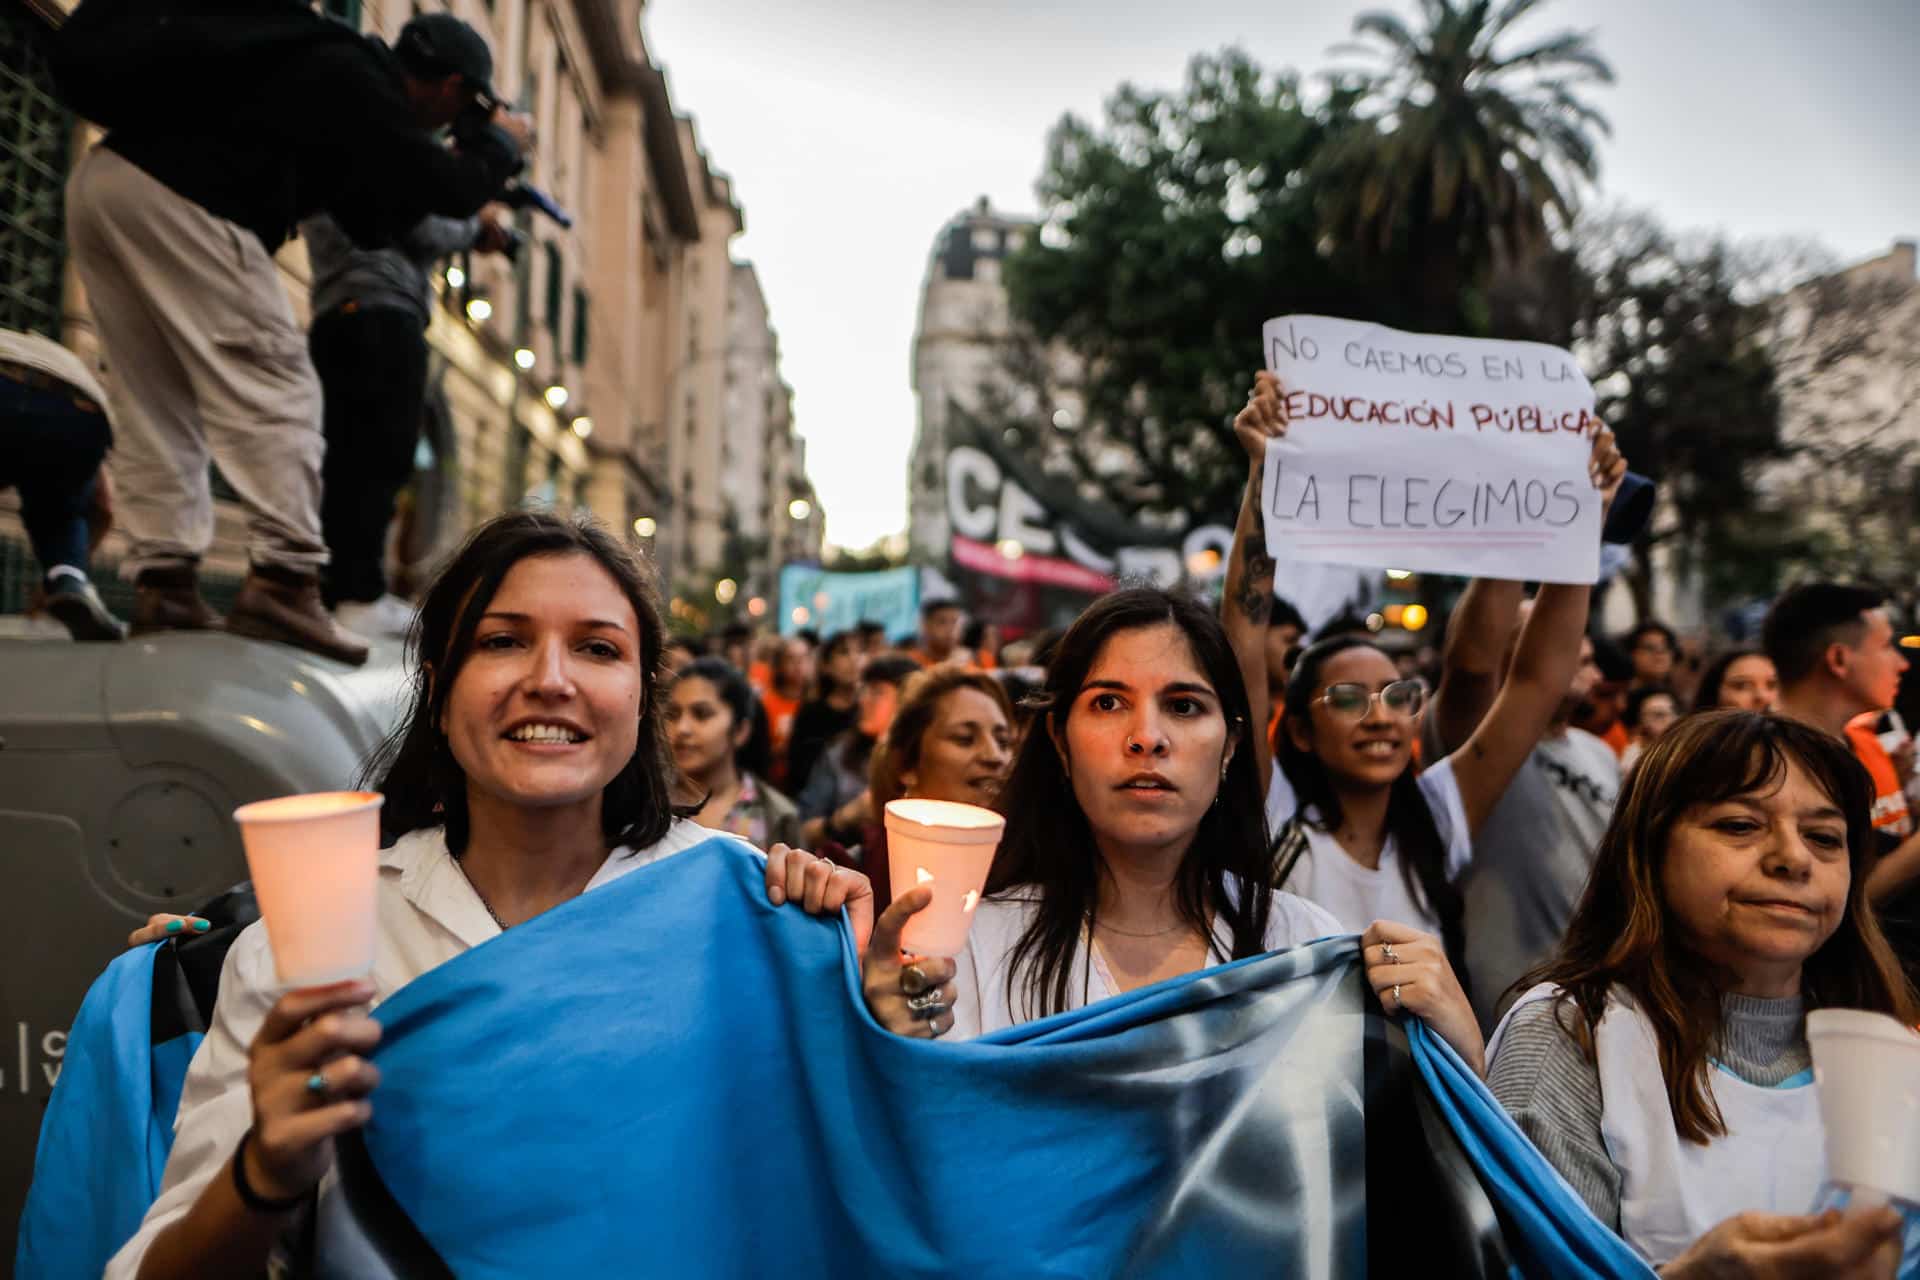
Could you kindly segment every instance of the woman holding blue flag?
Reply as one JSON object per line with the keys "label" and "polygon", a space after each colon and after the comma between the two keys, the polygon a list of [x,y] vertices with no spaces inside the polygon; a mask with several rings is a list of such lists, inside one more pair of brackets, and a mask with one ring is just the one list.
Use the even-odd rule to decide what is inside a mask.
{"label": "woman holding blue flag", "polygon": [[1804,1023],[1809,1009],[1850,1008],[1889,1014],[1910,1027],[1920,1020],[1920,1005],[1887,944],[1863,889],[1873,851],[1871,784],[1843,741],[1791,720],[1755,712],[1725,711],[1687,717],[1651,746],[1630,779],[1598,851],[1594,869],[1558,954],[1519,984],[1524,991],[1492,1037],[1490,1082],[1495,1095],[1591,1208],[1668,1277],[1892,1275],[1901,1218],[1888,1210],[1809,1216],[1825,1180],[1824,1136]]}
{"label": "woman holding blue flag", "polygon": [[[975,1036],[1079,1007],[1181,975],[1344,932],[1338,921],[1311,903],[1272,887],[1272,863],[1249,732],[1252,721],[1232,649],[1213,613],[1188,597],[1148,587],[1111,592],[1087,609],[1062,638],[1038,700],[1044,708],[1021,747],[998,803],[1008,825],[966,946],[955,961],[900,955],[900,930],[931,898],[924,887],[897,896],[876,924],[862,973],[868,1005],[881,1024],[900,1034]],[[1467,1001],[1436,943],[1413,930],[1388,928],[1367,956],[1368,979],[1379,990],[1401,989],[1401,1008],[1424,1015],[1470,1062],[1479,1063],[1482,1043]]]}
{"label": "woman holding blue flag", "polygon": [[[282,993],[263,926],[242,932],[226,957],[213,1023],[188,1072],[161,1194],[138,1231],[106,1268],[113,1279],[258,1274],[330,1181],[334,1138],[367,1122],[381,1076],[369,1058],[382,1032],[366,1011],[418,976],[549,909],[707,839],[711,834],[674,811],[656,696],[663,630],[643,569],[600,525],[517,511],[480,528],[429,590],[412,644],[417,664],[411,708],[383,754],[384,835],[394,843],[381,854],[376,962],[368,979]],[[770,898],[830,914],[850,905],[858,921],[872,920],[865,878],[818,860],[789,861],[778,847],[766,870]]]}

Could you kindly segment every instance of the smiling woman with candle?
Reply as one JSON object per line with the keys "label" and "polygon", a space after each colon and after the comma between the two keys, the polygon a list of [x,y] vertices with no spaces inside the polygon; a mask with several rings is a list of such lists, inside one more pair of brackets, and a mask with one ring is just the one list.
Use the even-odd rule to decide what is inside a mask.
{"label": "smiling woman with candle", "polygon": [[1686,718],[1650,747],[1628,782],[1558,955],[1521,982],[1524,992],[1492,1039],[1490,1081],[1494,1094],[1591,1208],[1668,1276],[1850,1275],[1883,1247],[1898,1220],[1861,1213],[1839,1221],[1799,1216],[1811,1207],[1825,1177],[1823,1133],[1805,1031],[1807,1009],[1847,1007],[1889,1014],[1912,1026],[1920,1011],[1865,898],[1863,873],[1873,855],[1870,782],[1843,742],[1789,719],[1731,710]]}
{"label": "smiling woman with candle", "polygon": [[908,798],[991,806],[1004,780],[1010,758],[1012,707],[996,678],[970,668],[937,667],[910,677],[903,687],[900,704],[870,762],[868,795],[874,821],[868,825],[860,852],[862,868],[872,881],[876,903],[890,902],[892,890],[883,815],[888,802]]}
{"label": "smiling woman with candle", "polygon": [[[655,702],[663,630],[643,570],[623,546],[598,525],[517,511],[479,529],[428,591],[412,642],[416,663],[411,706],[384,756],[382,824],[393,844],[380,855],[374,966],[368,979],[282,993],[267,932],[258,924],[238,936],[226,958],[212,1024],[188,1071],[162,1191],[139,1231],[106,1268],[109,1278],[254,1275],[329,1186],[334,1136],[366,1124],[380,1076],[369,1058],[381,1031],[364,1010],[423,973],[574,897],[709,838],[711,833],[675,814]],[[865,878],[817,860],[789,863],[777,848],[766,875],[771,900],[800,899],[815,912],[869,911]]]}

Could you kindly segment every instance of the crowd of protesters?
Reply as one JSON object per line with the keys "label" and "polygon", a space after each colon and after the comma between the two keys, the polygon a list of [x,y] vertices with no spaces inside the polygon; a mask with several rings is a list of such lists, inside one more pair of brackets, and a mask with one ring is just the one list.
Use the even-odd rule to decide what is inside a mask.
{"label": "crowd of protesters", "polygon": [[[1804,1017],[1812,1008],[1858,1007],[1920,1024],[1911,973],[1920,962],[1920,847],[1908,799],[1915,754],[1892,712],[1906,667],[1883,596],[1863,586],[1807,583],[1774,602],[1758,649],[1692,656],[1657,623],[1611,639],[1591,634],[1588,587],[1475,580],[1460,598],[1435,656],[1388,655],[1365,630],[1308,628],[1274,593],[1255,499],[1265,445],[1287,428],[1273,383],[1264,374],[1236,425],[1252,476],[1219,609],[1160,588],[1129,587],[1096,600],[1065,629],[1005,644],[949,598],[926,602],[916,634],[667,637],[629,557],[591,527],[520,513],[485,527],[426,597],[424,651],[455,656],[430,679],[385,764],[395,892],[405,895],[410,866],[451,865],[444,901],[409,900],[406,928],[437,940],[412,969],[321,992],[275,995],[258,938],[221,995],[224,1022],[190,1077],[168,1190],[110,1275],[179,1275],[252,1252],[326,1173],[325,1137],[363,1124],[377,1027],[355,1009],[409,976],[614,875],[609,847],[671,854],[708,827],[766,849],[769,899],[855,917],[868,1008],[892,1032],[926,1038],[979,1036],[1229,961],[1338,934],[1359,934],[1367,983],[1386,1015],[1421,1017],[1467,1063],[1596,1216],[1670,1276],[1891,1275],[1899,1219],[1882,1211],[1810,1214],[1824,1174]],[[930,892],[888,883],[884,806],[907,796],[993,806],[1008,823],[965,948],[951,960],[904,954],[901,933]],[[577,812],[529,802],[492,733],[520,700],[606,746],[563,782]],[[1610,498],[1625,464],[1604,430],[1592,441],[1591,482]],[[576,613],[620,622],[583,640]],[[331,1010],[324,1037],[295,1030]],[[462,605],[477,581],[495,597]]]}

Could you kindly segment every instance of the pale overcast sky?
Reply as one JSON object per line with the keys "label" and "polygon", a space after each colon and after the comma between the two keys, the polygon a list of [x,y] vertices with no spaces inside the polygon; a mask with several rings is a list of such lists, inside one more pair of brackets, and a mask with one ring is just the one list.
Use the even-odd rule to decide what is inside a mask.
{"label": "pale overcast sky", "polygon": [[[1264,66],[1320,71],[1360,10],[1390,7],[1412,20],[1412,0],[1180,0],[650,0],[645,23],[653,55],[666,66],[677,108],[694,116],[713,161],[733,177],[747,220],[735,253],[759,267],[832,542],[857,547],[905,526],[905,463],[916,421],[909,358],[919,290],[935,236],[947,220],[984,193],[998,209],[1031,213],[1048,130],[1065,110],[1092,117],[1118,82],[1176,86],[1192,53],[1241,44]],[[1520,27],[1523,36],[1572,27],[1594,30],[1619,82],[1590,95],[1615,125],[1603,155],[1601,199],[1651,207],[1674,228],[1717,228],[1740,236],[1813,235],[1846,258],[1867,257],[1920,233],[1920,4],[1913,0],[1555,0]]]}

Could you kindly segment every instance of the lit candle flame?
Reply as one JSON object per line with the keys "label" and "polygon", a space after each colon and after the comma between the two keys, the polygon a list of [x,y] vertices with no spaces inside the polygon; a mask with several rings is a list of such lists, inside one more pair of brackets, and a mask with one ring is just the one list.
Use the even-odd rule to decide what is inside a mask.
{"label": "lit candle flame", "polygon": [[969,890],[963,902],[963,913],[972,912],[975,908],[979,899],[979,892],[976,890]]}
{"label": "lit candle flame", "polygon": [[916,884],[925,884],[933,882],[934,876],[924,868],[916,868]]}

